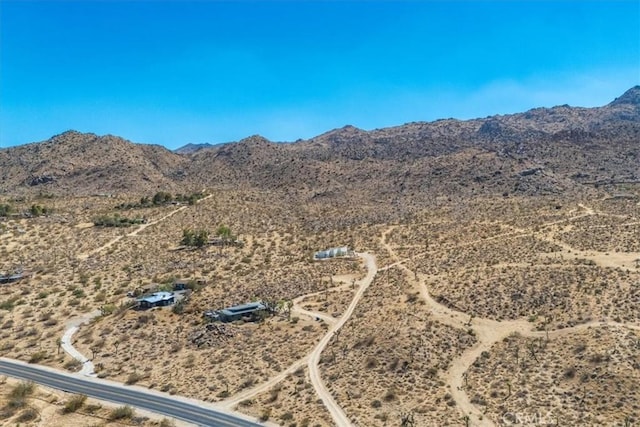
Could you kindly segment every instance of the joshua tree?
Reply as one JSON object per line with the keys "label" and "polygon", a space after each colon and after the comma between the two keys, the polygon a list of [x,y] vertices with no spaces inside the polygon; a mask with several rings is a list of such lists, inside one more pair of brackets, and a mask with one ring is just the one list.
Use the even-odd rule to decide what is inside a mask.
{"label": "joshua tree", "polygon": [[329,283],[324,281],[321,276],[320,281],[321,285],[324,289],[324,293],[325,301],[329,300],[328,299],[328,293]]}
{"label": "joshua tree", "polygon": [[287,315],[287,319],[290,320],[291,316],[291,311],[293,307],[293,301],[289,300],[287,301],[286,302],[286,306],[287,312],[286,310]]}
{"label": "joshua tree", "polygon": [[414,417],[413,413],[401,413],[400,418],[401,416],[401,427],[414,427],[415,423]]}
{"label": "joshua tree", "polygon": [[529,349],[532,356],[536,362],[539,362],[536,356],[536,350],[534,341],[531,341],[529,344]]}
{"label": "joshua tree", "polygon": [[231,229],[228,226],[222,225],[220,226],[219,226],[216,232],[216,235],[220,238],[221,242],[221,251],[224,246],[226,246],[232,239],[233,241],[233,237]]}

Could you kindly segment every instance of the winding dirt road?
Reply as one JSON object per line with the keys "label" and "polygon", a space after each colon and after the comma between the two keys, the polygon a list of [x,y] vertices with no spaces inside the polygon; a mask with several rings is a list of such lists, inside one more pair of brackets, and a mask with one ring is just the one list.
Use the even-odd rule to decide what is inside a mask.
{"label": "winding dirt road", "polygon": [[[320,318],[330,325],[329,329],[310,354],[296,361],[285,370],[266,381],[250,389],[244,391],[216,404],[216,406],[232,409],[242,401],[253,397],[268,390],[297,370],[307,365],[311,381],[318,395],[330,413],[338,427],[352,426],[347,416],[331,395],[321,377],[318,365],[322,352],[331,339],[334,333],[342,327],[352,315],[355,308],[366,290],[373,281],[377,272],[377,266],[374,256],[366,253],[361,253],[357,255],[364,259],[368,273],[363,279],[356,283],[358,288],[350,304],[340,318],[336,319],[323,313],[308,311],[299,306],[303,299],[323,292],[318,292],[301,296],[293,300],[292,312],[308,316],[312,318]],[[346,284],[333,289],[347,288],[351,284]]]}
{"label": "winding dirt road", "polygon": [[[157,224],[163,221],[177,213],[187,208],[187,206],[182,206],[172,211],[160,218],[154,221],[142,224],[133,231],[129,233],[118,236],[114,238],[98,248],[94,249],[87,253],[79,254],[77,257],[78,259],[83,260],[110,247],[121,240],[125,237],[132,237],[137,235],[144,230],[149,227]],[[201,200],[203,200],[211,196],[207,196]]]}
{"label": "winding dirt road", "polygon": [[[453,361],[443,377],[449,387],[451,395],[463,416],[468,417],[469,426],[492,427],[496,424],[482,413],[480,408],[472,404],[463,385],[464,374],[484,351],[489,351],[495,343],[514,333],[518,333],[527,337],[555,337],[573,333],[590,328],[609,326],[640,330],[640,325],[605,321],[594,321],[554,331],[534,331],[530,322],[523,318],[509,321],[499,321],[483,318],[474,318],[470,320],[470,315],[447,307],[437,302],[430,296],[425,275],[417,275],[404,264],[410,259],[401,260],[387,241],[387,237],[396,227],[390,227],[381,235],[381,243],[395,262],[380,269],[381,271],[393,267],[399,267],[404,271],[409,282],[419,286],[420,293],[434,319],[449,326],[473,330],[478,342]],[[581,257],[592,259],[598,264],[605,267],[630,267],[631,261],[636,259],[640,254],[634,253],[614,254],[619,256],[610,256],[604,257],[598,252],[593,253],[576,249],[567,244],[556,239],[548,232],[541,235],[535,234],[538,238],[559,245],[565,251]],[[542,228],[572,221],[592,215],[605,215],[581,204],[578,206],[585,211],[569,218],[544,224]],[[481,241],[524,235],[534,235],[534,233],[523,229],[512,227],[512,231],[489,237]],[[430,252],[425,252],[415,256],[425,256]],[[468,242],[458,246],[467,246]]]}
{"label": "winding dirt road", "polygon": [[60,342],[61,349],[82,364],[81,370],[77,372],[77,375],[95,377],[97,376],[94,371],[94,366],[91,360],[76,349],[73,345],[73,336],[79,329],[81,325],[88,324],[95,318],[101,315],[100,310],[96,310],[79,317],[69,320],[66,324],[66,328]]}
{"label": "winding dirt road", "polygon": [[366,277],[359,282],[359,286],[352,301],[344,313],[336,323],[332,325],[327,333],[313,351],[309,358],[308,364],[310,379],[318,395],[332,416],[337,427],[347,427],[351,426],[349,419],[343,410],[333,398],[321,377],[320,371],[318,366],[321,354],[324,349],[331,339],[335,331],[339,330],[347,321],[351,316],[355,308],[366,290],[373,281],[377,273],[377,264],[374,256],[366,253],[361,253],[357,255],[361,257],[366,261],[367,272]]}
{"label": "winding dirt road", "polygon": [[[239,394],[222,403],[230,408],[245,399],[266,391],[290,374],[307,363],[312,384],[338,427],[348,427],[352,425],[347,415],[334,399],[322,379],[318,365],[322,353],[334,334],[338,330],[347,322],[364,293],[375,277],[377,272],[399,267],[404,271],[409,282],[418,286],[421,295],[434,319],[446,325],[461,329],[473,329],[478,342],[451,362],[449,369],[444,373],[444,379],[462,415],[467,417],[471,426],[488,427],[495,426],[494,422],[482,414],[480,408],[472,404],[463,384],[464,375],[483,351],[489,351],[495,343],[514,333],[518,333],[527,337],[554,337],[573,333],[594,327],[614,326],[640,330],[640,325],[600,321],[594,321],[559,330],[549,331],[535,331],[532,324],[525,318],[508,321],[500,321],[484,318],[470,318],[469,314],[454,310],[435,301],[431,296],[426,284],[427,276],[415,273],[404,264],[410,259],[400,259],[392,247],[387,242],[387,236],[396,227],[389,227],[381,236],[382,245],[389,253],[393,262],[378,270],[374,256],[364,253],[358,255],[365,259],[367,267],[367,276],[359,282],[359,287],[345,313],[337,320],[322,313],[317,313],[302,309],[299,305],[303,299],[311,295],[305,295],[295,299],[292,311],[306,316],[321,318],[331,325],[329,330],[309,355],[297,361],[284,371],[252,389]],[[563,242],[559,242],[547,234],[539,235],[529,230],[512,227],[510,231],[475,241],[456,245],[462,247],[493,240],[532,235],[536,234],[539,238],[558,244],[565,250],[581,256],[587,255],[585,251],[578,251]],[[586,206],[578,205],[583,211],[571,217],[542,225],[545,227],[573,221],[588,216],[601,214]],[[630,254],[626,257],[611,257],[606,266],[628,260],[636,254]],[[427,256],[431,251],[418,254],[413,257]]]}

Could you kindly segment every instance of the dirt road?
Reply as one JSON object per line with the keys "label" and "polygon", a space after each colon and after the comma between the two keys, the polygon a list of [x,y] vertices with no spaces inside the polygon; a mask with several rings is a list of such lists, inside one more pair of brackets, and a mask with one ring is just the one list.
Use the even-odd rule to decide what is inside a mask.
{"label": "dirt road", "polygon": [[351,422],[343,410],[333,398],[321,377],[318,365],[320,358],[322,352],[331,339],[335,331],[339,330],[347,321],[351,316],[355,308],[366,290],[373,281],[377,272],[377,264],[374,256],[366,253],[357,254],[364,259],[366,263],[367,271],[365,278],[360,281],[359,286],[353,299],[344,313],[336,323],[331,326],[329,330],[310,355],[308,363],[309,373],[311,381],[318,395],[332,416],[337,427],[346,427],[351,426]]}

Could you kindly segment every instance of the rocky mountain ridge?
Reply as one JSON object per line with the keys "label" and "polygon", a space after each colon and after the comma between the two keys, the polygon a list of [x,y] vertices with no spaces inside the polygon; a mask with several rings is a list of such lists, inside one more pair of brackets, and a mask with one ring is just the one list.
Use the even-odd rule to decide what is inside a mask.
{"label": "rocky mountain ridge", "polygon": [[137,188],[173,187],[180,178],[179,172],[188,161],[183,157],[172,153],[161,146],[156,145],[134,144],[122,138],[110,135],[100,136],[94,134],[69,131],[53,137],[49,140],[0,150],[0,187],[3,191],[16,192],[33,190],[66,193],[108,193],[128,191]]}
{"label": "rocky mountain ridge", "polygon": [[365,131],[351,126],[335,129],[313,138],[288,144],[274,143],[259,136],[253,136],[240,141],[200,149],[190,147],[186,154],[177,154],[160,146],[135,144],[118,137],[66,132],[47,141],[0,150],[0,192],[13,193],[40,191],[80,194],[111,192],[136,193],[158,189],[169,190],[186,187],[242,187],[283,192],[302,201],[331,200],[344,203],[355,195],[366,200],[383,200],[390,202],[426,203],[438,196],[463,197],[502,194],[555,194],[582,191],[584,186],[639,181],[640,174],[640,86],[636,86],[603,107],[589,108],[562,106],[533,109],[523,113],[468,120],[445,119],[432,122],[416,122],[388,128]]}

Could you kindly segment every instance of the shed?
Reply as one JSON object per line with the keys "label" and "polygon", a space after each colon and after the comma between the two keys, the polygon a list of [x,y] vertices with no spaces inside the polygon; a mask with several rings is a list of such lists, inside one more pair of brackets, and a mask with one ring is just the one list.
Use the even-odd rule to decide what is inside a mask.
{"label": "shed", "polygon": [[184,280],[179,280],[181,281],[175,281],[173,284],[173,290],[175,291],[179,291],[184,290],[188,288],[188,281]]}

